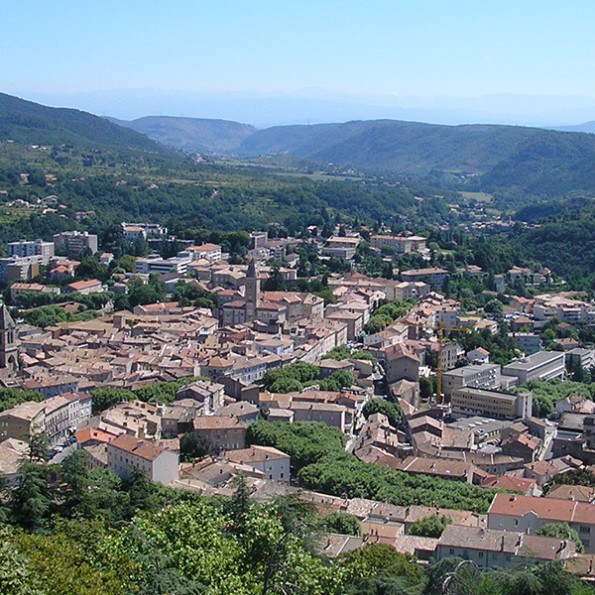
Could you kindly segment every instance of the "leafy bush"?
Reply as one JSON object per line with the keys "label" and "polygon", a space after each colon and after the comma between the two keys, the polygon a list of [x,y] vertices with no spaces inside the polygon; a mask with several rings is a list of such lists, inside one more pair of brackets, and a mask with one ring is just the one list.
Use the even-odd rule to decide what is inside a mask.
{"label": "leafy bush", "polygon": [[426,517],[417,521],[412,524],[409,530],[409,534],[412,535],[426,537],[439,538],[447,525],[452,524],[452,520],[451,518],[439,515],[435,515]]}

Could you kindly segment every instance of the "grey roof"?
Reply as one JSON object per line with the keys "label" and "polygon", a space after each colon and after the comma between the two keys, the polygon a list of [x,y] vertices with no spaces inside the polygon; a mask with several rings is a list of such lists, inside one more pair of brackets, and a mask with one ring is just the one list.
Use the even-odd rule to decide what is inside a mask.
{"label": "grey roof", "polygon": [[537,366],[541,365],[560,358],[560,357],[564,358],[564,353],[555,351],[541,351],[528,356],[522,360],[514,361],[504,367],[504,371],[511,370],[530,370]]}
{"label": "grey roof", "polygon": [[4,303],[0,307],[0,330],[12,330],[16,328],[16,325],[9,313],[8,309]]}

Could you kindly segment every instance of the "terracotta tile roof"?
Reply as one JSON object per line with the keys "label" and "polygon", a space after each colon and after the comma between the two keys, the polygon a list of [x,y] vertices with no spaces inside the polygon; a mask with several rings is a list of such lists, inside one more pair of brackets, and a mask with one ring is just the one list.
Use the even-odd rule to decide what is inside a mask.
{"label": "terracotta tile roof", "polygon": [[251,448],[235,450],[225,453],[225,458],[231,462],[240,463],[262,462],[267,460],[280,459],[290,459],[289,455],[273,447],[253,446]]}
{"label": "terracotta tile roof", "polygon": [[502,475],[500,476],[488,476],[481,484],[482,487],[490,487],[499,488],[511,491],[517,491],[525,493],[537,484],[534,480],[514,477],[506,475]]}
{"label": "terracotta tile roof", "polygon": [[67,286],[74,291],[80,291],[80,290],[92,287],[101,286],[101,282],[96,279],[92,279],[87,281],[80,281],[72,283]]}
{"label": "terracotta tile roof", "polygon": [[149,461],[154,461],[157,457],[163,453],[165,449],[159,443],[147,440],[140,440],[132,436],[125,434],[123,434],[114,439],[109,443],[109,447],[113,447],[135,455]]}
{"label": "terracotta tile roof", "polygon": [[532,511],[539,519],[557,522],[582,523],[595,526],[595,508],[590,504],[550,498],[540,498],[525,496],[518,496],[498,493],[494,498],[487,515],[499,515],[515,517],[520,517]]}

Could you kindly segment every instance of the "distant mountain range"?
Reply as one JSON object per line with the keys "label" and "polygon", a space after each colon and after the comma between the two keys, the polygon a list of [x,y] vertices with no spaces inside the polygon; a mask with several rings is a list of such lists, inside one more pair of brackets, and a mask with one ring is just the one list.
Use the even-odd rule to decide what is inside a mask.
{"label": "distant mountain range", "polygon": [[[132,121],[113,121],[76,110],[47,107],[0,93],[0,140],[44,144],[76,144],[88,147],[99,145],[166,153],[172,151],[165,146],[197,153],[250,158],[260,156],[281,155],[379,174],[407,176],[438,186],[454,188],[550,197],[572,191],[595,192],[595,134],[515,126],[491,125],[470,125],[448,126],[389,120],[355,121],[337,124],[281,126],[260,130],[248,125],[225,120],[167,117],[147,117]],[[594,122],[579,127],[585,131],[595,129]]]}
{"label": "distant mountain range", "polygon": [[[211,154],[241,157],[253,157],[267,155],[285,155],[377,173],[411,176],[429,183],[489,191],[512,190],[548,196],[573,190],[590,192],[595,190],[595,135],[527,127],[496,125],[468,125],[450,126],[388,120],[358,121],[336,124],[281,126],[258,130],[250,126],[227,121],[168,117],[152,117],[121,123],[175,148]],[[588,123],[579,128],[585,131],[595,128],[595,123]]]}
{"label": "distant mountain range", "polygon": [[556,127],[552,129],[562,131],[575,132],[579,132],[595,134],[595,121],[590,121],[579,125]]}

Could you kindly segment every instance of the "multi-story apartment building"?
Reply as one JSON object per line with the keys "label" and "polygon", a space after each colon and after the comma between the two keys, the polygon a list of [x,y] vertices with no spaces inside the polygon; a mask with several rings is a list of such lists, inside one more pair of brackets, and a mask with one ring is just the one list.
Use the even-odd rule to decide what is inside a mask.
{"label": "multi-story apartment building", "polygon": [[220,245],[211,243],[207,243],[197,246],[189,246],[183,251],[178,253],[178,256],[183,258],[188,257],[193,261],[201,259],[205,259],[212,263],[220,261],[222,258],[222,250]]}
{"label": "multi-story apartment building", "polygon": [[7,245],[7,250],[8,256],[26,257],[33,256],[42,256],[47,257],[48,260],[54,256],[54,242],[45,242],[40,239],[38,239],[31,241],[23,239],[15,242],[9,242]]}
{"label": "multi-story apartment building", "polygon": [[192,263],[190,257],[174,257],[166,259],[159,257],[148,258],[140,258],[135,261],[135,268],[134,272],[138,274],[148,274],[152,272],[163,274],[173,271],[182,274],[186,274],[188,264]]}
{"label": "multi-story apartment building", "polygon": [[401,236],[379,235],[375,235],[370,237],[370,243],[372,248],[380,250],[383,247],[389,247],[394,249],[397,254],[416,252],[420,253],[426,250],[426,238],[418,236]]}
{"label": "multi-story apartment building", "polygon": [[516,395],[468,387],[461,387],[453,391],[451,395],[451,404],[453,413],[468,416],[479,415],[489,417],[508,419],[531,417],[533,400],[531,392]]}
{"label": "multi-story apartment building", "polygon": [[93,255],[98,251],[98,244],[97,235],[86,232],[80,232],[75,230],[62,232],[53,236],[53,239],[55,246],[64,247],[69,258],[78,257],[88,249]]}
{"label": "multi-story apartment building", "polygon": [[442,381],[442,388],[444,396],[449,397],[453,394],[455,390],[465,387],[477,388],[487,390],[495,389],[500,387],[500,376],[501,378],[500,366],[496,364],[474,364],[451,370],[443,374]]}
{"label": "multi-story apartment building", "polygon": [[72,433],[81,423],[90,418],[91,414],[91,397],[85,394],[73,393],[49,398],[41,402],[27,401],[0,413],[0,439],[13,438],[27,441],[31,435],[42,432],[46,434],[50,444],[54,445],[62,441]]}
{"label": "multi-story apartment building", "polygon": [[167,236],[168,232],[168,228],[154,223],[136,223],[138,222],[131,223],[121,222],[121,226],[126,240],[133,242],[140,237],[147,238],[158,238],[162,236]]}
{"label": "multi-story apartment building", "polygon": [[575,554],[576,550],[575,544],[571,541],[556,537],[544,537],[524,534],[519,532],[454,525],[448,525],[439,539],[435,553],[436,560],[455,557],[474,562],[478,567],[489,568],[497,567],[504,568],[512,568],[519,563],[518,557],[525,558],[532,561],[550,562],[572,558]]}
{"label": "multi-story apartment building", "polygon": [[448,275],[448,271],[444,269],[433,267],[429,268],[415,269],[404,271],[401,274],[403,281],[410,282],[423,281],[427,280],[438,288],[442,287]]}
{"label": "multi-story apartment building", "polygon": [[37,276],[41,272],[41,268],[49,263],[50,258],[42,255],[33,255],[24,257],[14,256],[4,258],[0,258],[0,281],[4,283],[9,283],[12,281],[27,281]]}

